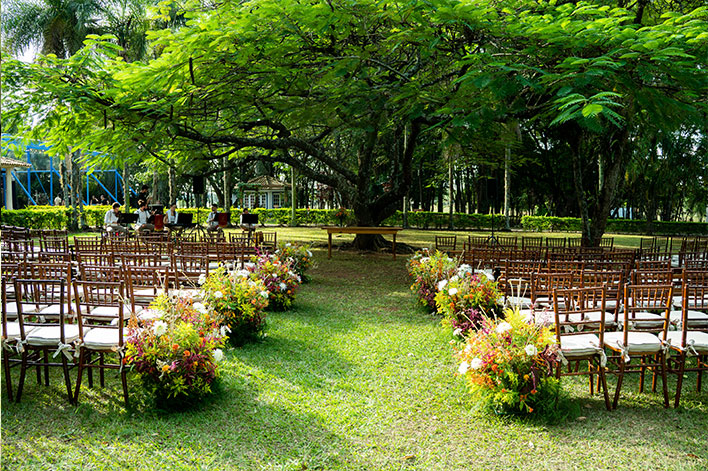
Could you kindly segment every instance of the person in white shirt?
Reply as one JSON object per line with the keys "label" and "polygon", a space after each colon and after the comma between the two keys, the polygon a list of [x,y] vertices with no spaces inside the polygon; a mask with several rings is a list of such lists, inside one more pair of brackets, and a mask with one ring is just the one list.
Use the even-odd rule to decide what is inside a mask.
{"label": "person in white shirt", "polygon": [[172,225],[177,224],[178,216],[178,214],[176,210],[177,206],[173,203],[170,207],[166,215],[166,224],[168,225]]}
{"label": "person in white shirt", "polygon": [[211,205],[211,211],[207,218],[207,231],[216,231],[219,227],[219,223],[217,218],[218,212],[218,208],[216,204]]}
{"label": "person in white shirt", "polygon": [[118,223],[118,215],[120,212],[120,204],[116,202],[112,204],[112,208],[107,211],[104,216],[104,229],[108,232],[114,231],[116,232],[127,233],[128,229]]}
{"label": "person in white shirt", "polygon": [[148,223],[148,219],[151,215],[147,208],[148,205],[146,201],[141,200],[139,203],[139,209],[133,212],[138,215],[138,220],[135,225],[135,229],[138,233],[142,233],[155,229],[154,224]]}

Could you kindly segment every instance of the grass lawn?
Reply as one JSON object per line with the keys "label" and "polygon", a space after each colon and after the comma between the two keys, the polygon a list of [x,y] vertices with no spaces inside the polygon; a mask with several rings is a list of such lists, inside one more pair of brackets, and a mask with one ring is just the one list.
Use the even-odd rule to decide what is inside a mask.
{"label": "grass lawn", "polygon": [[[327,261],[326,250],[317,249],[311,283],[303,285],[291,312],[268,314],[268,335],[263,342],[227,351],[218,392],[197,409],[185,412],[163,412],[152,409],[134,381],[130,385],[134,408],[123,408],[119,379],[109,373],[106,389],[83,387],[79,407],[67,406],[59,375],[55,373],[50,388],[37,386],[33,375],[28,376],[21,404],[10,403],[2,396],[2,469],[415,469],[424,470],[515,469],[702,469],[708,469],[708,387],[700,395],[696,393],[694,375],[685,384],[681,409],[663,409],[659,394],[638,394],[634,375],[625,386],[618,410],[607,413],[599,396],[589,398],[584,380],[564,378],[564,384],[580,406],[582,418],[554,426],[475,413],[461,381],[453,375],[456,369],[449,344],[450,332],[415,303],[404,268],[405,256],[393,261],[390,255],[337,252]],[[280,228],[279,238],[285,240],[326,240],[325,231]],[[399,239],[414,245],[429,245],[433,232],[405,231]],[[621,244],[634,245],[629,238]]]}

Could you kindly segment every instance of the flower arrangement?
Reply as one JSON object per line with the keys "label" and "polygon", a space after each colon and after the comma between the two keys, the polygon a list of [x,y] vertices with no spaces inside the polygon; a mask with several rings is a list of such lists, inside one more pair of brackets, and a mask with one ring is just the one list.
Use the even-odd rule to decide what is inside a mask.
{"label": "flower arrangement", "polygon": [[269,308],[276,310],[286,310],[291,306],[294,300],[297,289],[301,282],[301,277],[291,270],[290,266],[275,255],[261,255],[257,257],[252,257],[252,263],[248,264],[247,269],[250,273],[251,279],[262,281],[269,294]]}
{"label": "flower arrangement", "polygon": [[413,278],[413,283],[411,286],[411,290],[416,293],[421,304],[435,311],[436,307],[435,296],[437,292],[438,283],[453,276],[457,270],[455,261],[442,252],[438,251],[432,254],[426,249],[415,253],[407,263],[408,274]]}
{"label": "flower arrangement", "polygon": [[245,270],[228,271],[221,267],[204,276],[201,291],[204,302],[214,313],[220,323],[228,327],[229,340],[233,346],[240,346],[261,336],[266,324],[266,317],[264,311],[269,302],[269,293],[262,281],[258,279],[252,279],[249,271]]}
{"label": "flower arrangement", "polygon": [[550,412],[555,406],[560,390],[559,382],[552,374],[558,362],[559,356],[554,334],[550,329],[528,321],[517,309],[510,309],[505,312],[506,319],[484,318],[478,331],[471,331],[463,345],[456,354],[459,364],[458,374],[468,382],[473,397],[481,403],[497,412],[524,414],[541,414]]}
{"label": "flower arrangement", "polygon": [[292,243],[283,243],[281,242],[278,247],[277,251],[275,253],[280,259],[285,261],[290,266],[291,270],[301,277],[302,281],[308,281],[306,271],[313,267],[312,253],[309,246]]}
{"label": "flower arrangement", "polygon": [[502,295],[497,287],[497,283],[488,279],[485,275],[473,275],[470,266],[462,265],[455,274],[447,280],[443,280],[438,283],[438,293],[434,296],[438,312],[443,315],[443,324],[452,327],[458,335],[464,334],[471,329],[477,329],[485,317],[490,315],[497,307]]}
{"label": "flower arrangement", "polygon": [[150,307],[158,316],[150,320],[145,320],[140,324],[134,315],[129,322],[125,350],[125,363],[142,381],[146,387],[162,405],[188,404],[200,399],[211,392],[211,387],[218,374],[218,363],[223,357],[222,347],[225,334],[215,318],[209,314],[205,306],[188,298],[170,298],[161,295]]}

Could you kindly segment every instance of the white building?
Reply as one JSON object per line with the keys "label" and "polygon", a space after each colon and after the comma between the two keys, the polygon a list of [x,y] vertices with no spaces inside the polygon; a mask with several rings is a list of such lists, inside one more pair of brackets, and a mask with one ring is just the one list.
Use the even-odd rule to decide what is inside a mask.
{"label": "white building", "polygon": [[243,196],[241,206],[248,209],[259,208],[274,209],[281,208],[286,206],[286,195],[290,188],[289,184],[280,181],[273,177],[264,175],[255,178],[244,184],[240,185]]}

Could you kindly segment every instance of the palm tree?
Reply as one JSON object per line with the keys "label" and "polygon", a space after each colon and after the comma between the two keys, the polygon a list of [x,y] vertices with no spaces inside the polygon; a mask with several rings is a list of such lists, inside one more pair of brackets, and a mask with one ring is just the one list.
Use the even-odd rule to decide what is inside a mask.
{"label": "palm tree", "polygon": [[2,28],[3,37],[10,51],[14,53],[19,53],[34,45],[40,47],[40,52],[44,54],[54,54],[58,57],[65,58],[73,54],[81,47],[86,35],[99,31],[97,18],[102,9],[102,0],[8,0],[3,17]]}

